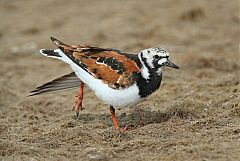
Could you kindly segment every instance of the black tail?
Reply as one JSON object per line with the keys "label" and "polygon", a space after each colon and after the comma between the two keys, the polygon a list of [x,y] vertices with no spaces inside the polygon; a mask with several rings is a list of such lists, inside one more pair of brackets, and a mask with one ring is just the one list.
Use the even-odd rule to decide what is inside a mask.
{"label": "black tail", "polygon": [[40,52],[41,53],[45,56],[52,57],[61,57],[57,51],[56,50],[46,49],[41,49]]}

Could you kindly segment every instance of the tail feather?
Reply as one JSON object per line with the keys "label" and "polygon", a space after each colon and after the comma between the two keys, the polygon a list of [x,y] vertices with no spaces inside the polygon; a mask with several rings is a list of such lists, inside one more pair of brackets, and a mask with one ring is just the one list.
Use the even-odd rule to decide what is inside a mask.
{"label": "tail feather", "polygon": [[52,57],[57,57],[61,58],[60,54],[59,54],[58,50],[45,49],[41,49],[40,52],[41,53],[45,56]]}

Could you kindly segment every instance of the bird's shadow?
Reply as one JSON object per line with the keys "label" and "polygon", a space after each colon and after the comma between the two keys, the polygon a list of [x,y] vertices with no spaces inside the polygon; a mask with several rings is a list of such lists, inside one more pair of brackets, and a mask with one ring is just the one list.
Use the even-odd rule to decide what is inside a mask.
{"label": "bird's shadow", "polygon": [[[131,110],[130,111],[130,112],[126,114],[125,112],[120,114],[116,114],[117,119],[120,126],[123,127],[127,126],[128,127],[132,128],[141,127],[145,126],[149,124],[154,124],[166,122],[170,119],[175,116],[180,118],[183,119],[188,117],[189,113],[182,111],[169,109],[168,111],[154,111],[147,109],[139,109],[135,108]],[[110,127],[113,126],[113,125],[110,113],[109,114],[105,113],[104,114],[94,113],[81,113],[78,119],[80,122],[85,124],[92,123],[96,122],[104,124]]]}

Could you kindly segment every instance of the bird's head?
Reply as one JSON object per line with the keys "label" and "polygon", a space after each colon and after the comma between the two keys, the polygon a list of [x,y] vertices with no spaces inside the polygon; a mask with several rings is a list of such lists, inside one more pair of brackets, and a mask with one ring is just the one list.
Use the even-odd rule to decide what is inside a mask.
{"label": "bird's head", "polygon": [[157,47],[153,48],[146,49],[140,52],[139,57],[142,63],[148,68],[153,69],[157,69],[165,66],[177,69],[179,69],[180,68],[169,60],[169,54],[165,49]]}
{"label": "bird's head", "polygon": [[142,75],[145,79],[149,79],[151,72],[154,72],[158,74],[159,76],[161,73],[161,68],[166,66],[169,67],[177,69],[179,69],[180,68],[169,60],[169,54],[165,49],[157,47],[154,48],[152,48],[146,49],[141,51],[138,56],[142,65],[142,69],[141,71]]}

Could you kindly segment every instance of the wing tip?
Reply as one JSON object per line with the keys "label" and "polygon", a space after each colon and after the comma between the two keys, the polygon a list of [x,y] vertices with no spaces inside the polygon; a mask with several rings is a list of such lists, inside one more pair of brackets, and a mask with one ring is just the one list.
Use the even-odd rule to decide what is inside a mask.
{"label": "wing tip", "polygon": [[56,45],[59,46],[59,43],[60,41],[52,36],[50,36],[51,41]]}
{"label": "wing tip", "polygon": [[54,44],[58,47],[60,47],[60,45],[67,45],[56,38],[52,36],[50,36],[50,38]]}
{"label": "wing tip", "polygon": [[53,42],[60,41],[52,36],[50,36],[50,38]]}

